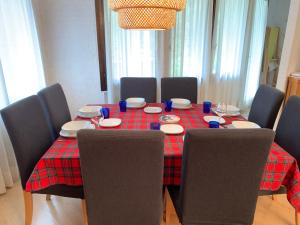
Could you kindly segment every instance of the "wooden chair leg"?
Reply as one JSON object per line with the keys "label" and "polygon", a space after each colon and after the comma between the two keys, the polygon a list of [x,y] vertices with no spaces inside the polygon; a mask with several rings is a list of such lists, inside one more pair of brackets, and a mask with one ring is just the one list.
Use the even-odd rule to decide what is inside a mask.
{"label": "wooden chair leg", "polygon": [[82,202],[82,207],[83,219],[83,223],[84,225],[88,225],[87,209],[86,206],[86,200],[83,199]]}
{"label": "wooden chair leg", "polygon": [[31,225],[32,223],[33,207],[33,203],[32,194],[29,192],[27,192],[23,191],[24,202],[25,208],[25,225]]}
{"label": "wooden chair leg", "polygon": [[49,194],[46,195],[46,200],[49,201],[51,200],[51,195]]}
{"label": "wooden chair leg", "polygon": [[272,200],[275,201],[277,200],[277,196],[276,195],[272,195]]}
{"label": "wooden chair leg", "polygon": [[168,223],[170,222],[170,218],[172,209],[172,201],[171,199],[168,191],[166,187],[164,195],[164,220],[167,224]]}
{"label": "wooden chair leg", "polygon": [[299,213],[295,210],[295,223],[296,225],[300,225],[300,217]]}

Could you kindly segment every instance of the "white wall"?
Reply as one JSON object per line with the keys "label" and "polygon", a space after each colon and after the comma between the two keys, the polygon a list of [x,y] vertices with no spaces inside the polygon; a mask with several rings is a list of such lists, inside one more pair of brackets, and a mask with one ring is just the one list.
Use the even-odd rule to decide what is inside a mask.
{"label": "white wall", "polygon": [[291,0],[290,9],[287,26],[285,39],[284,42],[278,76],[277,87],[283,91],[285,91],[287,78],[291,73],[296,71],[300,71],[300,0]]}
{"label": "white wall", "polygon": [[36,18],[38,29],[47,84],[48,85],[58,82],[63,86],[69,105],[73,117],[79,107],[88,103],[103,103],[104,99],[100,89],[100,84],[96,30],[96,25],[94,0],[32,0]]}

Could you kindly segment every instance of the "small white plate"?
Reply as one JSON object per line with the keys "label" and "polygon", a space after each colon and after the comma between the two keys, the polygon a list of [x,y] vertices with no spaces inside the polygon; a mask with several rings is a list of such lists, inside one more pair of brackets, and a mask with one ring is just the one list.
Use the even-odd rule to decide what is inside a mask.
{"label": "small white plate", "polygon": [[191,104],[191,101],[187,99],[179,98],[173,98],[171,99],[172,103],[172,104],[177,105],[183,106],[187,106]]}
{"label": "small white plate", "polygon": [[192,104],[188,105],[172,105],[172,108],[177,109],[191,109],[192,108]]}
{"label": "small white plate", "polygon": [[211,121],[216,121],[220,123],[221,124],[225,124],[226,120],[225,122],[224,118],[216,116],[204,116],[203,118],[205,122],[209,123]]}
{"label": "small white plate", "polygon": [[127,104],[142,104],[146,101],[145,100],[144,98],[135,97],[133,98],[127,98],[126,100]]}
{"label": "small white plate", "polygon": [[160,107],[145,107],[144,110],[145,113],[153,114],[157,114],[162,112],[162,108]]}
{"label": "small white plate", "polygon": [[175,115],[162,115],[159,120],[161,121],[159,122],[168,123],[178,123],[180,121],[180,117],[179,117]]}
{"label": "small white plate", "polygon": [[[70,132],[63,130],[60,131],[60,136],[70,138],[76,138],[77,134],[77,132]],[[85,129],[95,129],[95,125],[91,124],[90,127],[84,128]]]}
{"label": "small white plate", "polygon": [[99,125],[99,126],[104,127],[116,127],[120,125],[122,121],[121,119],[117,118],[111,118],[107,119],[103,119],[101,120],[100,118]]}
{"label": "small white plate", "polygon": [[233,105],[227,105],[227,108],[225,105],[221,107],[220,108],[216,107],[216,111],[219,112],[225,112],[227,109],[227,113],[228,112],[232,114],[235,113],[239,113],[240,111],[241,110],[237,107]]}
{"label": "small white plate", "polygon": [[138,108],[136,109],[140,108],[144,108],[146,106],[146,102],[143,102],[145,103],[138,105],[140,104],[136,105],[138,104],[127,104],[127,108]]}
{"label": "small white plate", "polygon": [[180,125],[176,124],[163,124],[165,125],[161,125],[160,130],[166,134],[171,134],[175,135],[176,134],[180,134],[184,132],[184,128]]}
{"label": "small white plate", "polygon": [[249,129],[256,128],[260,128],[260,126],[255,123],[247,121],[233,121],[232,124],[234,128],[243,129]]}

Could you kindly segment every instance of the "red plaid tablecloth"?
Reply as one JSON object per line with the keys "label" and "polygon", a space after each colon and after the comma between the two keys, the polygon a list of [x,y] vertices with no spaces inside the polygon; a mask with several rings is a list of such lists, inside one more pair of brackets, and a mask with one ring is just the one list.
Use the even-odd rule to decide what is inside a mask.
{"label": "red plaid tablecloth", "polygon": [[[33,172],[26,185],[26,191],[30,192],[37,191],[55,184],[76,185],[82,185],[82,181],[80,167],[79,150],[77,146],[77,139],[59,137],[44,155],[37,164]],[[287,186],[287,193],[288,199],[293,206],[300,212],[300,178],[299,171],[296,160],[274,142],[271,149],[260,186],[261,190],[268,190],[277,191],[281,185]],[[128,109],[126,113],[120,113],[118,105],[103,105],[110,108],[110,117],[122,118],[122,124],[118,127],[112,129],[150,129],[150,123],[159,121],[159,117],[163,114],[173,114],[178,115],[181,119],[179,123],[186,129],[191,128],[207,128],[208,124],[203,120],[202,105],[193,105],[193,108],[188,110],[173,110],[169,113],[162,112],[161,114],[145,114],[142,109]],[[164,152],[165,157],[164,166],[164,185],[179,185],[181,173],[181,162],[183,146],[183,135],[165,135]],[[233,118],[226,118],[226,123],[230,124],[232,120],[243,120],[242,116]],[[106,128],[96,127],[99,129],[108,129]],[[149,104],[152,105],[161,105],[159,104]]]}

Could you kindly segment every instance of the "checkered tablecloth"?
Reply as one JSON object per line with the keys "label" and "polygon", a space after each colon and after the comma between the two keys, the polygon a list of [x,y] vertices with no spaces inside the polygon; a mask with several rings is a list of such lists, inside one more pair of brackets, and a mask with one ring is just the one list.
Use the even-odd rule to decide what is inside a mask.
{"label": "checkered tablecloth", "polygon": [[[82,185],[82,181],[80,167],[79,151],[76,139],[59,137],[44,155],[37,164],[33,172],[26,185],[26,191],[37,191],[55,184],[76,185]],[[260,186],[261,190],[270,190],[275,191],[279,189],[281,185],[285,185],[287,188],[288,199],[295,208],[300,212],[300,178],[299,171],[296,160],[274,142],[271,149]],[[181,119],[179,123],[186,129],[191,128],[207,128],[208,124],[203,120],[202,105],[193,105],[193,108],[188,110],[173,110],[169,113],[162,112],[161,114],[145,114],[142,109],[128,109],[126,113],[120,113],[118,105],[103,105],[110,108],[110,117],[121,118],[123,123],[118,127],[113,129],[139,129],[141,130],[150,129],[150,122],[159,122],[159,117],[163,114],[172,114],[178,115]],[[164,146],[164,185],[180,185],[182,151],[183,149],[183,134],[179,135],[166,135]],[[225,118],[227,124],[231,124],[232,120],[245,120],[241,117],[234,117],[232,118]],[[97,129],[108,129],[106,128],[97,127]],[[149,104],[158,106],[159,104]]]}

